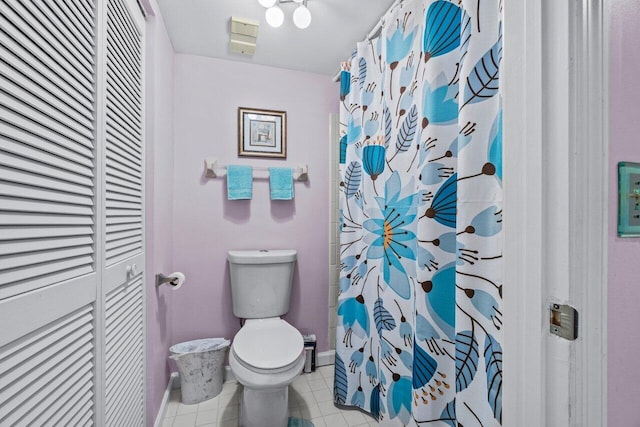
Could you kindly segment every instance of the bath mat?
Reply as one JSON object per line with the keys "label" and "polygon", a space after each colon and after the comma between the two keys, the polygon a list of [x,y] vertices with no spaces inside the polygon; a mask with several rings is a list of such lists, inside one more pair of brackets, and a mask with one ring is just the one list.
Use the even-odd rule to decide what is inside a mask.
{"label": "bath mat", "polygon": [[289,417],[288,423],[288,427],[314,427],[313,423],[307,420],[291,417]]}

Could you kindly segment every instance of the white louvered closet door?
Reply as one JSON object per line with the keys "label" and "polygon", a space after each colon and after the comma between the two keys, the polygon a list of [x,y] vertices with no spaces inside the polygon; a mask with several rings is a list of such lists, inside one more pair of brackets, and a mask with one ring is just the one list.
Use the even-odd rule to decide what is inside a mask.
{"label": "white louvered closet door", "polygon": [[0,426],[61,425],[139,426],[144,424],[144,393],[143,206],[143,18],[134,0],[0,0]]}
{"label": "white louvered closet door", "polygon": [[95,348],[96,302],[98,275],[96,271],[96,228],[95,57],[95,6],[92,1],[72,2],[18,1],[0,0],[0,425],[87,425],[94,419],[96,379],[95,372]]}
{"label": "white louvered closet door", "polygon": [[102,293],[105,303],[105,426],[141,425],[144,420],[144,313],[143,272],[144,264],[143,203],[143,51],[144,21],[134,1],[108,0],[106,20],[106,54],[104,156],[104,237],[104,284]]}

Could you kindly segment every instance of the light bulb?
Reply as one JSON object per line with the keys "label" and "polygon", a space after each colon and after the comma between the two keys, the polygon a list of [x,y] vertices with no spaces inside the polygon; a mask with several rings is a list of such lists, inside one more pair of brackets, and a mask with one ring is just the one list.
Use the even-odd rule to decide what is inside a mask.
{"label": "light bulb", "polygon": [[284,20],[284,14],[282,10],[277,6],[273,6],[267,10],[265,15],[267,23],[271,26],[275,28],[279,27],[283,24]]}
{"label": "light bulb", "polygon": [[296,8],[293,14],[293,19],[294,23],[298,28],[303,29],[307,28],[311,22],[311,14],[308,8],[302,4]]}
{"label": "light bulb", "polygon": [[274,6],[276,4],[277,0],[258,0],[260,4],[261,5],[266,8],[270,8]]}

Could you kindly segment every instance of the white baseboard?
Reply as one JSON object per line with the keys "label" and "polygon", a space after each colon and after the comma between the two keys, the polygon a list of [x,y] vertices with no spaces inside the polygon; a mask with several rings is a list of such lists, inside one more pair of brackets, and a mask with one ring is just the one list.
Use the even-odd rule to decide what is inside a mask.
{"label": "white baseboard", "polygon": [[318,353],[317,356],[316,362],[316,366],[322,366],[333,365],[335,360],[335,350],[328,350],[330,351],[322,352]]}
{"label": "white baseboard", "polygon": [[166,408],[170,399],[171,390],[179,387],[179,376],[177,372],[173,372],[170,376],[169,381],[162,400],[161,405],[159,409],[154,423],[154,427],[160,427],[163,423],[164,417],[166,412]]}

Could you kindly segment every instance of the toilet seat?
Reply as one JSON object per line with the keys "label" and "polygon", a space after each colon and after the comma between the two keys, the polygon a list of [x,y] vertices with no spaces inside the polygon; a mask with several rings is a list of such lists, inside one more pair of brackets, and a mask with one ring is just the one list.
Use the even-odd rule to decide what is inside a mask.
{"label": "toilet seat", "polygon": [[299,362],[300,357],[303,352],[304,342],[300,332],[281,318],[268,318],[266,319],[248,319],[245,324],[235,336],[232,345],[232,350],[238,362],[246,368],[256,372],[272,373],[286,371]]}

